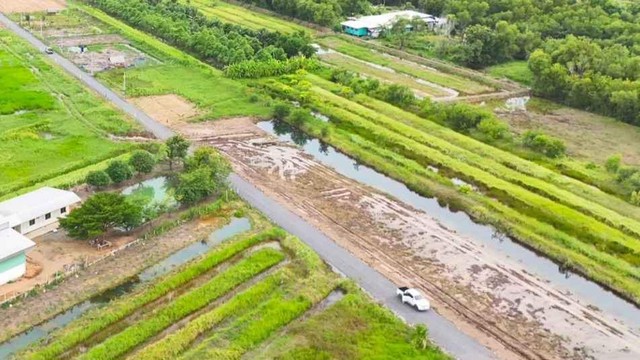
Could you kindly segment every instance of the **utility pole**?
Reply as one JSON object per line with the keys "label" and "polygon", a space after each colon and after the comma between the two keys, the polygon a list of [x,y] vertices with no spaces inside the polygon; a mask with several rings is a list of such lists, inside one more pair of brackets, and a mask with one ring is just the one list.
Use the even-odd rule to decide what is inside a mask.
{"label": "utility pole", "polygon": [[127,67],[123,68],[123,95],[126,96],[126,68]]}

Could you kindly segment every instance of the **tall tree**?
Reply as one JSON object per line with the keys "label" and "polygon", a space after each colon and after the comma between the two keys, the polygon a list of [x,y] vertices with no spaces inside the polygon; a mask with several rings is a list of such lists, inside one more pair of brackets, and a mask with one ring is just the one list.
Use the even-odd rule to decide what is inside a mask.
{"label": "tall tree", "polygon": [[142,221],[142,207],[127,201],[126,197],[120,194],[114,193],[99,193],[87,199],[80,207],[75,209],[65,218],[60,219],[60,226],[67,231],[71,237],[79,239],[86,239],[98,237],[110,229],[115,228],[122,228],[128,231],[140,225]]}
{"label": "tall tree", "polygon": [[188,141],[183,137],[179,135],[175,135],[166,141],[167,149],[167,154],[169,161],[170,165],[170,169],[172,169],[174,161],[178,159],[184,159],[187,155],[188,149],[190,145]]}

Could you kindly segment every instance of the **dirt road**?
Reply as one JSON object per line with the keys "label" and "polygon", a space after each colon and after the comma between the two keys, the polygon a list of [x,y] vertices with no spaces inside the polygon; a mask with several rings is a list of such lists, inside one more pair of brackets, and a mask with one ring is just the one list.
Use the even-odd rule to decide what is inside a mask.
{"label": "dirt road", "polygon": [[319,228],[332,239],[396,283],[405,283],[420,287],[433,299],[438,312],[494,351],[500,358],[563,359],[627,359],[640,357],[640,335],[620,321],[600,312],[580,299],[548,284],[525,270],[522,265],[447,228],[425,213],[338,174],[292,146],[283,144],[263,133],[247,120],[218,121],[212,125],[183,125],[180,130],[193,139],[220,149],[232,159],[236,172],[293,212]]}

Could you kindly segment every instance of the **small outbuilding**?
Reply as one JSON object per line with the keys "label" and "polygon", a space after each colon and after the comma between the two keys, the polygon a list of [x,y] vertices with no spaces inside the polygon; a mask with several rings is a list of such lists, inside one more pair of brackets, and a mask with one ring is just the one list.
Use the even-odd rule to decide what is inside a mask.
{"label": "small outbuilding", "polygon": [[44,187],[31,192],[0,203],[0,285],[21,277],[26,272],[26,251],[35,246],[34,242],[30,239],[56,229],[58,225],[58,219],[65,216],[73,206],[82,201],[74,192],[48,187]]}

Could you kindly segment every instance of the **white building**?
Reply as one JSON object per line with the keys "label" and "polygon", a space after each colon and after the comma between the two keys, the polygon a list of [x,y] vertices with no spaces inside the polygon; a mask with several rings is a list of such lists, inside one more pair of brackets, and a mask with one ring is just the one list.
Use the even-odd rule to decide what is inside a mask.
{"label": "white building", "polygon": [[26,251],[36,245],[30,239],[53,230],[58,227],[58,219],[65,216],[75,204],[82,200],[73,192],[48,187],[44,187],[34,191],[0,203],[0,285],[18,278],[24,274],[26,269]]}
{"label": "white building", "polygon": [[396,11],[378,15],[366,16],[350,19],[341,23],[343,31],[348,34],[361,37],[364,36],[378,37],[381,32],[392,27],[399,19],[419,19],[425,22],[430,29],[440,25],[446,19],[441,19],[429,14],[427,14],[411,10],[404,10],[402,11]]}

